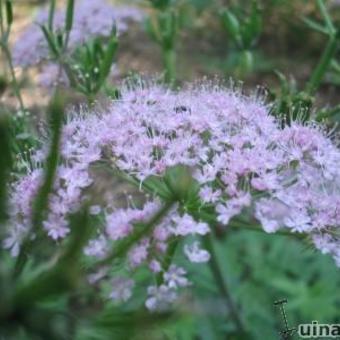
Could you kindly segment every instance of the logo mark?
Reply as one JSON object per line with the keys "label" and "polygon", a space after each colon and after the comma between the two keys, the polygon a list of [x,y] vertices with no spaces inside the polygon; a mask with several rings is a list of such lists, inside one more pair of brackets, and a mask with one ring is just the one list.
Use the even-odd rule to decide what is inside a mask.
{"label": "logo mark", "polygon": [[282,339],[286,340],[291,338],[293,334],[296,330],[296,328],[290,328],[288,324],[287,317],[284,304],[285,305],[288,302],[287,299],[282,299],[275,302],[274,301],[274,306],[278,307],[279,308],[283,319],[284,325],[285,328],[282,330],[280,332]]}

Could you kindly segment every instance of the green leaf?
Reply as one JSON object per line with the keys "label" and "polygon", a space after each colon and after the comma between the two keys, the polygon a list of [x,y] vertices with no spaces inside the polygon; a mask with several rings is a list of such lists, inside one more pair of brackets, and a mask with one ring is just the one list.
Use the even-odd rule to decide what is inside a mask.
{"label": "green leaf", "polygon": [[284,96],[288,95],[290,92],[290,86],[286,77],[283,73],[277,70],[274,70],[275,75],[278,77],[280,84],[281,95]]}
{"label": "green leaf", "polygon": [[328,30],[323,26],[316,22],[306,17],[303,17],[302,19],[305,24],[310,28],[314,30],[323,34],[328,34]]}
{"label": "green leaf", "polygon": [[55,38],[57,49],[60,50],[63,48],[64,42],[64,35],[60,32],[56,32],[56,36],[55,34],[56,40]]}
{"label": "green leaf", "polygon": [[145,28],[147,32],[151,38],[152,39],[159,44],[161,44],[161,39],[159,31],[158,23],[156,19],[153,17],[149,17],[145,22]]}
{"label": "green leaf", "polygon": [[241,28],[241,34],[244,47],[249,49],[250,48],[255,44],[257,40],[260,35],[262,28],[262,17],[261,12],[258,6],[256,1],[253,1],[251,14],[244,23]]}
{"label": "green leaf", "polygon": [[161,13],[159,17],[160,26],[160,30],[162,39],[162,45],[164,50],[172,50],[174,47],[177,31],[177,16],[176,11],[172,10],[164,13]]}
{"label": "green leaf", "polygon": [[173,199],[172,198],[172,192],[171,192],[166,184],[163,179],[157,176],[149,176],[143,183],[143,187],[147,189],[150,193],[155,194],[161,198],[167,200]]}
{"label": "green leaf", "polygon": [[331,18],[329,14],[326,6],[324,2],[324,0],[317,0],[317,4],[320,12],[323,18],[328,29],[328,33],[330,34],[334,34],[336,32],[336,28],[335,28]]}
{"label": "green leaf", "polygon": [[340,74],[340,63],[334,59],[331,62],[331,66],[332,70],[336,71],[335,72]]}
{"label": "green leaf", "polygon": [[253,55],[251,51],[245,50],[241,52],[240,59],[240,65],[242,74],[246,74],[250,73],[253,69],[254,62],[253,59]]}
{"label": "green leaf", "polygon": [[49,11],[48,23],[48,27],[51,32],[53,29],[53,25],[55,10],[55,4],[56,0],[51,0]]}
{"label": "green leaf", "polygon": [[74,0],[68,0],[66,12],[65,30],[68,32],[71,31],[73,25],[74,9]]}
{"label": "green leaf", "polygon": [[340,114],[340,105],[338,105],[332,108],[326,108],[319,111],[316,116],[316,121],[321,121],[324,119],[332,118],[333,117],[339,114]]}
{"label": "green leaf", "polygon": [[152,5],[155,9],[162,10],[164,11],[166,8],[170,6],[172,0],[150,0],[150,1]]}
{"label": "green leaf", "polygon": [[240,42],[240,34],[241,32],[240,27],[240,23],[236,16],[229,10],[225,9],[221,11],[221,14],[223,25],[227,32],[235,43],[239,44]]}
{"label": "green leaf", "polygon": [[59,49],[56,43],[56,41],[53,32],[43,25],[40,25],[40,27],[46,40],[49,47],[50,51],[54,57],[58,57],[59,55]]}
{"label": "green leaf", "polygon": [[7,24],[9,28],[12,24],[13,20],[13,14],[12,1],[10,0],[6,0],[5,3],[6,12]]}
{"label": "green leaf", "polygon": [[197,183],[192,176],[190,169],[187,167],[182,165],[178,165],[167,169],[164,177],[164,181],[167,185],[168,189],[172,194],[173,198],[174,199],[183,203],[196,196],[198,190]]}
{"label": "green leaf", "polygon": [[111,36],[107,48],[106,46],[105,54],[100,66],[100,79],[98,83],[97,90],[99,90],[104,83],[105,83],[106,79],[110,73],[111,68],[114,61],[114,57],[116,53],[118,45],[118,41],[115,30],[114,29]]}

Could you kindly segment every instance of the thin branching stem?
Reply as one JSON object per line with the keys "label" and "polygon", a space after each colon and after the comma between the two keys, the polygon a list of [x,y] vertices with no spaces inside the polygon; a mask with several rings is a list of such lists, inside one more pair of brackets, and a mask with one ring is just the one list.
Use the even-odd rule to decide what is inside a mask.
{"label": "thin branching stem", "polygon": [[234,302],[228,284],[225,279],[221,270],[218,259],[217,255],[214,248],[212,237],[211,235],[208,235],[203,238],[205,247],[209,252],[211,256],[209,262],[209,266],[212,274],[215,280],[217,286],[224,300],[230,314],[230,316],[235,326],[240,334],[245,334],[245,328],[237,307]]}
{"label": "thin branching stem", "polygon": [[[163,271],[163,272],[167,272],[172,262],[179,244],[180,240],[176,237],[174,238],[169,243],[162,265]],[[158,274],[156,278],[157,284],[160,285],[163,283],[163,277],[162,272]]]}

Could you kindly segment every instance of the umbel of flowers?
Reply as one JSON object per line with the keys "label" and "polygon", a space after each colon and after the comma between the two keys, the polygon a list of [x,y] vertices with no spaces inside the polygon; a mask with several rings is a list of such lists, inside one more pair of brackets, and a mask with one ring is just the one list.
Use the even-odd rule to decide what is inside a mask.
{"label": "umbel of flowers", "polygon": [[[261,226],[265,232],[272,233],[282,230],[306,236],[324,253],[330,253],[340,267],[340,240],[338,236],[340,217],[340,152],[332,140],[321,128],[314,124],[303,125],[297,122],[283,128],[269,113],[270,109],[263,101],[255,96],[246,97],[237,91],[211,84],[197,85],[178,92],[156,85],[140,85],[122,88],[121,97],[97,112],[71,112],[63,130],[61,157],[53,192],[49,198],[49,213],[43,224],[48,236],[57,242],[69,234],[68,215],[80,208],[85,200],[93,202],[90,210],[96,235],[84,249],[84,253],[94,261],[101,263],[100,269],[89,276],[91,283],[96,284],[101,280],[112,282],[111,297],[116,300],[127,300],[131,295],[134,284],[128,272],[145,265],[157,279],[148,289],[147,307],[152,310],[162,309],[175,300],[178,288],[190,285],[185,270],[171,261],[174,251],[183,253],[189,261],[199,264],[209,261],[210,254],[201,241],[219,224],[229,228],[237,221],[238,226]],[[11,215],[12,222],[4,245],[16,256],[23,238],[29,231],[32,200],[41,181],[42,170],[37,166],[15,183],[11,195],[12,210]],[[99,201],[91,197],[91,189],[99,179],[95,169],[104,169],[136,186],[139,197],[127,194],[125,204],[121,204],[116,196],[122,195],[109,188]],[[123,261],[127,262],[126,277],[115,275],[110,266],[112,250],[118,254],[121,242],[130,239],[134,241]],[[44,146],[31,157],[37,164],[45,158],[46,150]]]}

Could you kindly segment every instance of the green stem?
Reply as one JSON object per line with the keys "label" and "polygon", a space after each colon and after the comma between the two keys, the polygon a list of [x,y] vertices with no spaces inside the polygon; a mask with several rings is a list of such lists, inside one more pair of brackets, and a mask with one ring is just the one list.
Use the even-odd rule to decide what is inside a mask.
{"label": "green stem", "polygon": [[103,266],[111,263],[114,259],[118,258],[122,258],[131,248],[134,245],[138,242],[144,237],[150,234],[150,233],[158,223],[162,221],[162,220],[172,207],[174,204],[174,202],[166,202],[163,206],[150,220],[150,221],[143,226],[138,226],[133,234],[128,238],[123,240],[118,244],[114,248],[108,256],[102,260],[96,263],[97,266]]}
{"label": "green stem", "polygon": [[6,42],[2,42],[1,45],[8,63],[10,69],[10,73],[12,78],[12,81],[14,92],[17,98],[19,103],[20,109],[24,114],[25,110],[25,109],[23,101],[18,83],[15,73],[12,57],[11,53]]}
{"label": "green stem", "polygon": [[165,70],[164,79],[167,84],[173,85],[176,79],[176,54],[174,49],[163,49],[163,58],[164,68]]}
{"label": "green stem", "polygon": [[209,263],[210,269],[218,287],[223,298],[229,311],[231,317],[237,329],[240,334],[246,334],[244,325],[242,320],[239,314],[236,306],[234,302],[227,283],[223,276],[222,272],[219,265],[218,258],[215,252],[211,235],[203,237],[205,247],[209,252],[211,256]]}
{"label": "green stem", "polygon": [[[172,239],[172,242],[169,243],[167,251],[162,264],[163,272],[167,272],[171,264],[176,251],[177,247],[179,243],[179,239],[177,238]],[[160,285],[163,283],[163,276],[162,272],[158,274],[156,280],[157,280],[157,284]]]}
{"label": "green stem", "polygon": [[[260,224],[259,225],[256,221],[250,222],[252,221],[245,221],[238,218],[235,218],[224,228],[228,229],[233,228],[231,229],[238,230],[248,230],[257,232],[264,233],[267,235],[271,235],[270,234],[264,231]],[[299,240],[303,240],[306,239],[306,235],[302,233],[295,233],[287,231],[279,230],[272,234],[277,235],[291,237]],[[209,224],[214,223],[216,223],[216,219],[212,215],[202,212],[201,212],[197,214],[193,214],[195,217]]]}
{"label": "green stem", "polygon": [[338,41],[336,34],[330,34],[328,42],[319,62],[319,63],[313,72],[310,79],[305,88],[305,92],[311,95],[315,93],[319,86],[325,74],[328,69],[330,64],[337,49]]}
{"label": "green stem", "polygon": [[3,22],[4,24],[3,16],[4,18],[3,13],[3,4],[2,0],[0,0],[0,33],[2,38],[4,35],[4,25]]}
{"label": "green stem", "polygon": [[[264,233],[268,235],[270,235],[270,233],[265,232],[261,225],[254,221],[255,222],[247,222],[240,220],[236,219],[229,223],[227,227],[228,228],[236,229],[240,230],[244,229],[252,231]],[[293,232],[287,231],[279,230],[275,232],[271,235],[277,235],[291,237],[297,239],[302,240],[306,239],[306,235],[302,233]]]}
{"label": "green stem", "polygon": [[[64,104],[60,97],[56,94],[51,103],[49,110],[52,138],[49,153],[46,160],[43,182],[41,185],[33,203],[32,210],[31,225],[31,229],[24,239],[18,256],[16,262],[13,276],[18,277],[21,273],[27,261],[28,252],[32,247],[35,241],[39,238],[42,228],[43,221],[49,206],[49,202],[48,197],[53,188],[59,160],[59,150],[64,113]],[[33,234],[36,239],[31,239]]]}
{"label": "green stem", "polygon": [[326,24],[328,31],[332,34],[334,34],[336,31],[331,18],[325,5],[324,0],[317,0],[317,5],[324,20]]}

